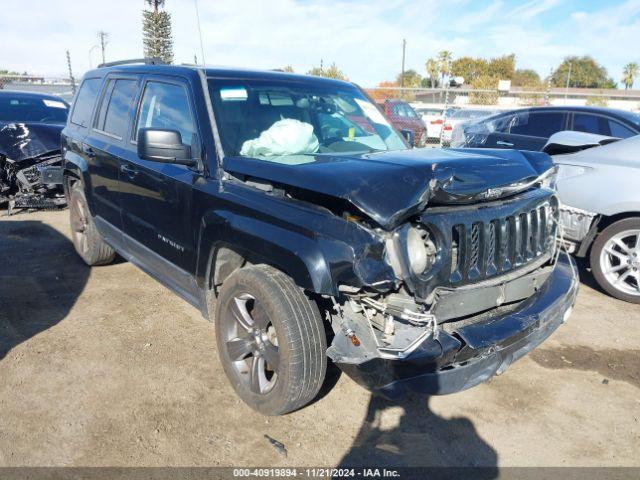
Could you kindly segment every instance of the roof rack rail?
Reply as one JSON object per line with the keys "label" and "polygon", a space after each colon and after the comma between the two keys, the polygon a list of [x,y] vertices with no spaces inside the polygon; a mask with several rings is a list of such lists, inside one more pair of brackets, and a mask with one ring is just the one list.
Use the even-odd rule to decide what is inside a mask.
{"label": "roof rack rail", "polygon": [[161,58],[157,57],[147,57],[149,58],[134,59],[124,60],[109,62],[102,63],[98,65],[98,68],[108,67],[115,66],[133,64],[158,65],[162,65],[167,64]]}

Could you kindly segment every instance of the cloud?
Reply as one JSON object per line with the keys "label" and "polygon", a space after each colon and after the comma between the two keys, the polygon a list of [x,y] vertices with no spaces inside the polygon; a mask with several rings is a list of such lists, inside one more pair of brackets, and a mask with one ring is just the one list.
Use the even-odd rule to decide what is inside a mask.
{"label": "cloud", "polygon": [[[520,67],[536,68],[543,76],[567,54],[590,54],[605,64],[615,78],[630,59],[640,31],[640,0],[594,3],[579,2],[580,10],[570,8],[575,3],[556,0],[492,1],[456,0],[445,2],[433,0],[257,0],[214,1],[198,0],[207,63],[255,68],[275,68],[291,64],[297,72],[305,72],[314,65],[336,63],[352,79],[366,86],[394,77],[400,71],[402,38],[407,40],[407,67],[423,72],[426,59],[443,49],[452,50],[455,56],[471,55],[488,57],[515,52]],[[25,2],[17,9],[13,0],[0,0],[0,30],[4,34],[0,68],[63,76],[66,72],[65,50],[70,49],[73,66],[77,75],[98,63],[100,57],[96,33],[100,29],[110,33],[106,60],[142,57],[141,19],[144,0],[83,1]],[[166,0],[167,9],[172,14],[176,61],[192,63],[195,55],[201,60],[200,48],[193,0]]]}

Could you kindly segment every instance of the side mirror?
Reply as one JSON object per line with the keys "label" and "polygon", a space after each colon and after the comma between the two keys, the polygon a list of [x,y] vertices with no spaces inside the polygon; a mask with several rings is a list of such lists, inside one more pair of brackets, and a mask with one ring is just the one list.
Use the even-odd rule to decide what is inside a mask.
{"label": "side mirror", "polygon": [[193,166],[197,165],[197,160],[191,158],[191,147],[183,144],[180,132],[176,130],[146,128],[142,128],[138,130],[137,145],[137,152],[139,157],[143,159],[159,162]]}
{"label": "side mirror", "polygon": [[412,130],[405,129],[401,129],[400,132],[410,146],[413,147],[415,146],[415,142],[414,133]]}

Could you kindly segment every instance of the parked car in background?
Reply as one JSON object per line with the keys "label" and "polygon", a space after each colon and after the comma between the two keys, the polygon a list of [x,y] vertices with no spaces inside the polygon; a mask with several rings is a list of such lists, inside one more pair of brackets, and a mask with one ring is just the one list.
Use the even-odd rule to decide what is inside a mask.
{"label": "parked car in background", "polygon": [[632,112],[599,107],[536,107],[506,112],[478,121],[466,124],[454,133],[451,145],[455,147],[488,148],[510,148],[530,150],[541,150],[551,135],[566,130],[582,132],[619,138],[627,138],[640,133],[640,115]]}
{"label": "parked car in background", "polygon": [[179,65],[112,65],[86,73],[62,137],[66,191],[69,197],[72,240],[77,253],[89,266],[110,263],[117,253],[159,280],[214,321],[219,359],[232,387],[249,406],[268,415],[283,414],[304,406],[316,396],[324,381],[328,358],[361,385],[394,398],[411,389],[426,394],[444,394],[470,388],[503,371],[550,336],[570,315],[579,286],[572,259],[556,247],[557,198],[552,186],[555,168],[548,154],[500,150],[481,154],[439,149],[411,149],[359,87],[335,79],[280,73]]}
{"label": "parked car in background", "polygon": [[558,166],[557,189],[560,200],[560,221],[565,242],[569,244],[569,250],[579,257],[587,257],[594,276],[599,285],[612,296],[630,302],[640,304],[640,135],[622,140],[578,132],[561,132],[551,136],[545,148]]}
{"label": "parked car in background", "polygon": [[444,122],[444,116],[445,110],[442,108],[430,107],[413,108],[420,116],[426,127],[428,141],[440,138],[442,126]]}
{"label": "parked car in background", "polygon": [[442,127],[442,142],[443,146],[449,146],[451,143],[453,132],[456,127],[460,127],[468,122],[481,119],[495,114],[496,110],[462,108],[459,109],[447,110]]}
{"label": "parked car in background", "polygon": [[407,102],[400,100],[386,100],[379,105],[385,115],[396,129],[400,131],[408,131],[412,132],[414,145],[418,147],[423,147],[427,142],[427,128],[421,118],[411,106]]}
{"label": "parked car in background", "polygon": [[0,90],[0,205],[8,205],[9,214],[15,209],[53,208],[65,204],[65,200],[61,187],[61,178],[60,134],[67,120],[69,105],[59,97],[36,93]]}

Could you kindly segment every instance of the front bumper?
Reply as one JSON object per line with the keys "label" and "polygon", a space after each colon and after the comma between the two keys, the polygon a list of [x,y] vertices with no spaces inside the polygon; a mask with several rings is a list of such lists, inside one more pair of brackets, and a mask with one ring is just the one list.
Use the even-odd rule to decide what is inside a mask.
{"label": "front bumper", "polygon": [[561,253],[556,266],[544,286],[512,312],[458,328],[454,336],[440,329],[436,336],[426,340],[408,356],[401,359],[392,359],[376,357],[362,363],[338,363],[339,367],[357,382],[369,389],[391,398],[396,397],[410,390],[426,394],[447,394],[467,389],[487,380],[494,375],[504,372],[510,364],[522,357],[540,344],[567,319],[574,304],[578,289],[578,279],[574,262],[567,254]]}
{"label": "front bumper", "polygon": [[51,165],[39,168],[41,182],[46,185],[62,185],[64,178],[64,168],[60,165]]}

